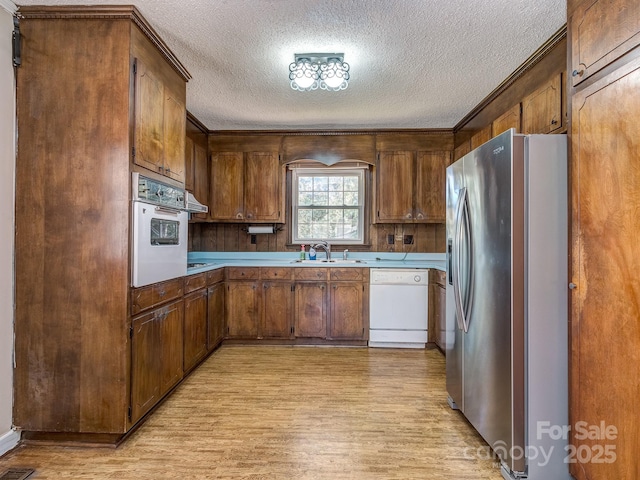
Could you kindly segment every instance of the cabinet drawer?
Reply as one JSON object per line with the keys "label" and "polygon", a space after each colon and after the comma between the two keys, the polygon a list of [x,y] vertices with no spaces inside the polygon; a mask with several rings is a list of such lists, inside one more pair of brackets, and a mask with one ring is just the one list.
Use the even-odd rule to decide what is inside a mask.
{"label": "cabinet drawer", "polygon": [[136,314],[154,306],[183,296],[183,277],[175,279],[131,290],[131,314]]}
{"label": "cabinet drawer", "polygon": [[164,302],[182,297],[184,293],[183,282],[183,278],[178,278],[170,281],[159,283],[154,286],[154,299],[156,304],[164,303]]}
{"label": "cabinet drawer", "polygon": [[206,273],[207,285],[212,285],[216,283],[222,282],[224,279],[224,268],[218,268],[220,269],[211,270],[207,272]]}
{"label": "cabinet drawer", "polygon": [[295,280],[326,280],[328,276],[328,268],[294,268],[294,276]]}
{"label": "cabinet drawer", "polygon": [[205,272],[185,277],[184,288],[184,293],[189,293],[199,289],[205,287],[207,283],[207,279],[206,272]]}
{"label": "cabinet drawer", "polygon": [[330,268],[330,280],[341,281],[361,281],[365,279],[364,270],[366,269],[358,268]]}
{"label": "cabinet drawer", "polygon": [[261,268],[261,278],[265,280],[272,279],[277,279],[290,280],[292,277],[292,268],[288,267],[283,267],[279,268]]}
{"label": "cabinet drawer", "polygon": [[254,280],[259,278],[259,268],[251,267],[227,267],[227,278],[230,280]]}

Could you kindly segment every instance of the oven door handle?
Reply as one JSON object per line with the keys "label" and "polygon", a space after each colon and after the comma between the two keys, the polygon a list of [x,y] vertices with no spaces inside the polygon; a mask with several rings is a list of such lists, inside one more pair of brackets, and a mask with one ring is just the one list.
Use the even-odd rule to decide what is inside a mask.
{"label": "oven door handle", "polygon": [[155,212],[177,216],[181,211],[181,210],[163,206],[156,206],[155,208]]}

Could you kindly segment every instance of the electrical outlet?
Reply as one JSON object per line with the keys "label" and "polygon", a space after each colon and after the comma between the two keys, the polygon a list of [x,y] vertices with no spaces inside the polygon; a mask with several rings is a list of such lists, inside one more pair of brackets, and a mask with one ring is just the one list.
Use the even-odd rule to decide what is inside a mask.
{"label": "electrical outlet", "polygon": [[413,235],[404,235],[403,242],[405,245],[409,245],[413,244]]}
{"label": "electrical outlet", "polygon": [[250,243],[254,245],[258,242],[257,241],[256,235],[251,235]]}
{"label": "electrical outlet", "polygon": [[395,236],[392,234],[388,234],[387,237],[387,242],[390,246],[391,245],[395,243]]}

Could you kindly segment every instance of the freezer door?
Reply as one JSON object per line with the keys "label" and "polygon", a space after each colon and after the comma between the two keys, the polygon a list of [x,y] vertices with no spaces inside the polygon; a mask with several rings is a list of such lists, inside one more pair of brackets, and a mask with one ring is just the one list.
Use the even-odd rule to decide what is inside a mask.
{"label": "freezer door", "polygon": [[446,177],[446,221],[447,243],[447,274],[446,297],[446,334],[445,338],[446,350],[446,387],[452,407],[463,409],[463,336],[456,313],[453,283],[453,248],[459,246],[454,241],[456,230],[456,217],[461,191],[464,186],[463,181],[463,158],[448,167]]}
{"label": "freezer door", "polygon": [[465,157],[463,182],[467,188],[471,242],[472,293],[467,310],[468,330],[464,335],[463,369],[464,375],[464,413],[467,418],[513,472],[524,471],[525,463],[523,457],[515,461],[510,454],[514,446],[524,446],[524,380],[521,374],[514,383],[512,366],[519,371],[523,370],[524,347],[522,337],[522,311],[518,316],[518,326],[512,323],[514,304],[521,304],[515,308],[522,308],[522,291],[513,292],[513,282],[522,276],[522,269],[516,265],[524,259],[522,226],[524,211],[523,201],[524,189],[522,169],[524,152],[522,136],[514,136],[511,130],[495,138]]}

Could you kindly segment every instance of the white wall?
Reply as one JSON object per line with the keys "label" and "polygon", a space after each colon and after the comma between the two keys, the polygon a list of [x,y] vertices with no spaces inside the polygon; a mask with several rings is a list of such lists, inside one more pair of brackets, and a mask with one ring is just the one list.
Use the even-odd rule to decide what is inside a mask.
{"label": "white wall", "polygon": [[12,430],[13,364],[13,311],[14,271],[13,265],[14,225],[15,120],[15,87],[11,40],[13,28],[13,16],[16,6],[8,0],[0,0],[0,456],[15,446],[19,438],[18,434]]}

